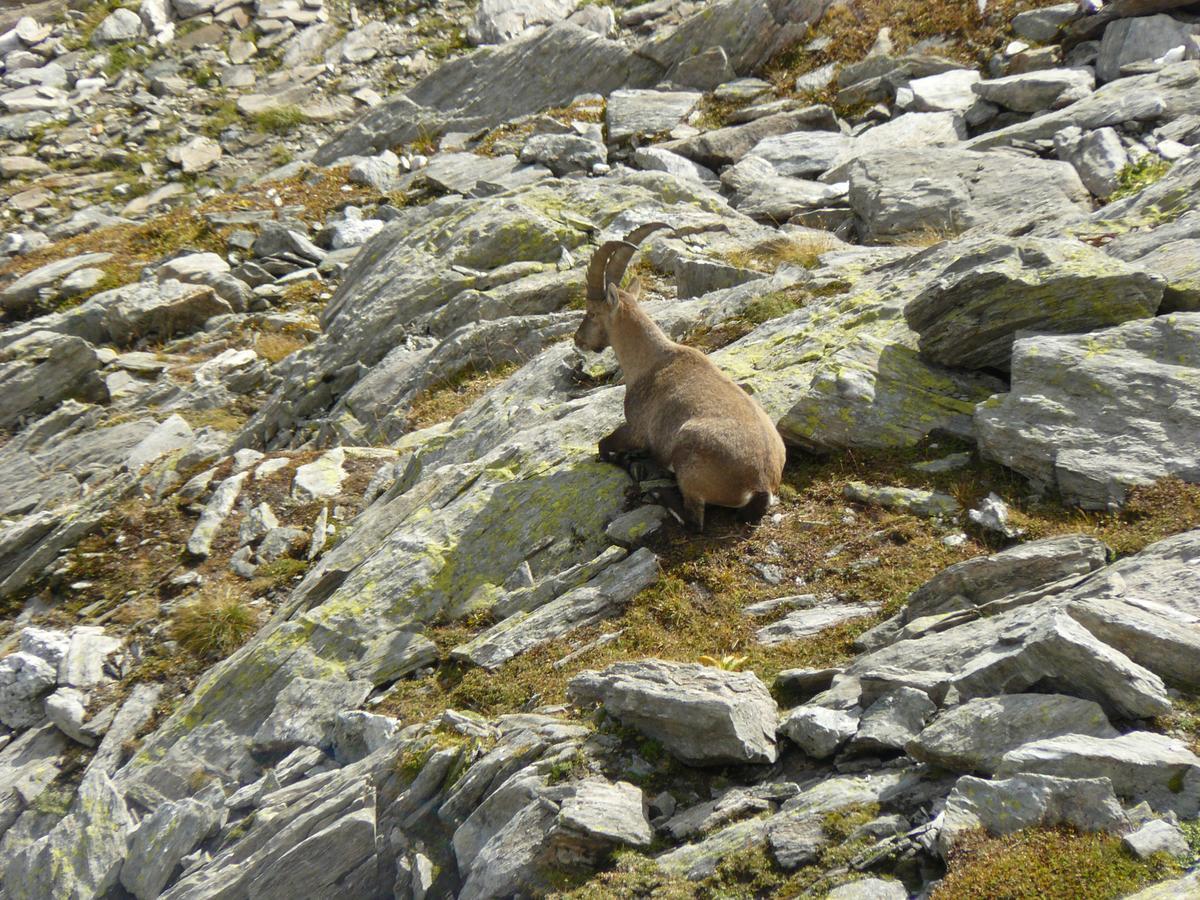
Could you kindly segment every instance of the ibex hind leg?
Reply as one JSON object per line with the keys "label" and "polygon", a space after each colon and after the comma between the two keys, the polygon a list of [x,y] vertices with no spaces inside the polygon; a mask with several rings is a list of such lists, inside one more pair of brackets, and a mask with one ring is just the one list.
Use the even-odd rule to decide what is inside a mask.
{"label": "ibex hind leg", "polygon": [[676,487],[665,487],[656,489],[653,496],[681,524],[692,528],[698,531],[703,531],[705,503],[692,498],[688,498]]}
{"label": "ibex hind leg", "polygon": [[744,522],[755,523],[761,520],[768,510],[772,501],[772,494],[767,491],[760,491],[753,494],[749,502],[737,510],[737,514],[740,520]]}

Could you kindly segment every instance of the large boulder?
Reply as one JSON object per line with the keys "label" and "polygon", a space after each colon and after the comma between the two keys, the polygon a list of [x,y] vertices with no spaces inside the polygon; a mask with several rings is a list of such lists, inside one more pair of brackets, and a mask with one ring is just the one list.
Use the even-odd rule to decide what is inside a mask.
{"label": "large boulder", "polygon": [[[1082,219],[1091,208],[1090,196],[1070,164],[1002,154],[981,154],[955,148],[883,151],[858,158],[849,167],[850,203],[860,222],[860,234],[866,242],[893,243],[951,235],[977,227],[1003,234],[1025,233],[1032,225],[1048,229]],[[1019,181],[1024,190],[1012,191],[1012,184]],[[936,179],[928,176],[931,171],[939,173]]]}
{"label": "large boulder", "polygon": [[946,801],[937,837],[939,851],[946,857],[962,838],[981,829],[996,835],[1005,835],[1024,828],[1067,825],[1083,831],[1116,831],[1128,823],[1109,778],[1087,776],[1071,778],[1034,774],[1018,774],[1007,778],[991,781],[969,776],[960,779]]}
{"label": "large boulder", "polygon": [[990,774],[997,769],[1005,753],[1032,741],[1069,734],[1115,737],[1118,733],[1110,724],[1101,707],[1092,701],[1056,694],[1012,694],[996,697],[975,699],[945,712],[906,745],[906,751],[915,758],[953,771]]}
{"label": "large boulder", "polygon": [[1200,313],[1175,313],[1087,334],[1019,338],[1013,345],[1012,390],[981,405],[976,412],[976,427],[982,454],[1060,492],[1065,500],[1085,508],[1104,509],[1124,502],[1128,489],[1169,475],[1200,481],[1200,393],[1196,389],[1200,358]]}
{"label": "large boulder", "polygon": [[601,703],[607,713],[625,724],[662,743],[664,748],[682,761],[695,765],[775,761],[777,750],[774,738],[779,723],[775,703],[761,681],[751,673],[730,672],[702,665],[646,660],[638,662],[618,663],[602,671],[586,671],[570,682],[569,694],[575,703]]}
{"label": "large boulder", "polygon": [[378,152],[427,134],[453,129],[471,131],[549,108],[565,106],[582,94],[598,93],[606,95],[619,88],[649,87],[659,82],[664,70],[650,59],[580,27],[562,21],[538,32],[530,33],[494,49],[488,47],[441,65],[406,93],[379,106],[318,149],[313,160],[323,165],[345,156]]}
{"label": "large boulder", "polygon": [[1049,109],[1059,109],[1081,100],[1092,92],[1095,82],[1093,74],[1088,69],[1044,69],[978,82],[970,88],[978,97],[1017,112],[1034,113]]}
{"label": "large boulder", "polygon": [[931,359],[948,366],[1009,369],[1014,335],[1022,331],[1046,334],[1087,332],[1139,318],[1152,317],[1162,300],[1163,280],[1078,241],[1046,238],[982,238],[957,242],[958,257],[904,308],[906,321],[920,336],[920,351]]}
{"label": "large boulder", "polygon": [[1156,15],[1123,18],[1111,24],[1105,29],[1096,63],[1096,75],[1099,80],[1107,82],[1120,78],[1122,67],[1132,63],[1153,60],[1178,47],[1183,47],[1193,58],[1196,50],[1194,25],[1160,12]]}
{"label": "large boulder", "polygon": [[1175,813],[1184,819],[1194,817],[1200,809],[1200,759],[1180,740],[1152,732],[1137,731],[1114,737],[1068,735],[1032,742],[1004,754],[996,773],[1002,777],[1023,773],[1031,773],[1070,778],[1106,777],[1110,780],[1117,795],[1133,803],[1145,801],[1157,811]]}

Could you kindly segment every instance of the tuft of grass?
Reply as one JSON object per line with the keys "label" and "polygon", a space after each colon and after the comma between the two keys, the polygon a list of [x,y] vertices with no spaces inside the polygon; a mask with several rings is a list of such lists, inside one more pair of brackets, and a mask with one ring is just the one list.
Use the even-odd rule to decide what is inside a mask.
{"label": "tuft of grass", "polygon": [[980,834],[967,839],[951,855],[947,874],[932,896],[932,900],[1114,900],[1147,885],[1180,873],[1183,866],[1164,854],[1158,854],[1145,861],[1137,861],[1122,848],[1120,836],[1101,833],[1083,833],[1068,829],[1035,828],[996,838]]}
{"label": "tuft of grass", "polygon": [[240,430],[247,420],[249,416],[239,410],[222,408],[211,409],[181,409],[180,414],[192,428],[208,427],[232,433]]}
{"label": "tuft of grass", "polygon": [[1125,165],[1117,175],[1118,189],[1110,196],[1108,203],[1136,194],[1165,176],[1171,169],[1172,163],[1153,154],[1147,154]]}
{"label": "tuft of grass", "polygon": [[197,658],[214,662],[225,658],[249,639],[259,626],[259,615],[246,601],[244,595],[228,585],[223,585],[180,607],[173,618],[170,633],[183,649]]}
{"label": "tuft of grass", "polygon": [[286,105],[265,110],[252,115],[252,123],[259,132],[281,135],[289,133],[305,123],[307,118],[301,109],[294,105]]}
{"label": "tuft of grass", "polygon": [[116,77],[127,71],[141,71],[150,63],[151,57],[141,45],[131,41],[114,45],[108,49],[107,58],[103,66],[103,73],[110,78]]}
{"label": "tuft of grass", "polygon": [[748,248],[740,248],[725,254],[726,261],[740,268],[774,272],[785,264],[797,265],[807,269],[813,269],[818,265],[820,255],[834,248],[836,241],[831,236],[819,235],[784,235],[767,240]]}
{"label": "tuft of grass", "polygon": [[582,779],[590,773],[587,757],[582,750],[577,748],[571,755],[554,763],[550,768],[546,776],[547,783],[551,785]]}
{"label": "tuft of grass", "polygon": [[413,401],[408,420],[410,429],[418,430],[453,418],[468,407],[494,386],[500,383],[519,367],[516,363],[503,363],[491,368],[481,369],[470,367],[454,376],[437,383],[425,389]]}
{"label": "tuft of grass", "polygon": [[202,126],[202,131],[210,137],[218,137],[222,132],[231,127],[242,122],[243,118],[237,107],[236,101],[232,99],[225,99],[215,106],[210,108],[207,119]]}
{"label": "tuft of grass", "polygon": [[269,333],[267,334],[259,334],[254,340],[254,348],[258,355],[266,359],[273,364],[277,363],[293,353],[308,346],[308,341],[300,335],[287,333]]}

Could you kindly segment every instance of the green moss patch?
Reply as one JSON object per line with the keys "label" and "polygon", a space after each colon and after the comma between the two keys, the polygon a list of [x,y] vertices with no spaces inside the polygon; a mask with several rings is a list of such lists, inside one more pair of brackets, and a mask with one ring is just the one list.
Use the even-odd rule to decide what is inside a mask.
{"label": "green moss patch", "polygon": [[1154,882],[1166,879],[1183,870],[1177,862],[1162,854],[1140,862],[1125,851],[1118,836],[1100,833],[1082,833],[1067,829],[1030,829],[999,838],[979,835],[963,843],[951,856],[947,875],[933,895],[933,900],[1115,900]]}

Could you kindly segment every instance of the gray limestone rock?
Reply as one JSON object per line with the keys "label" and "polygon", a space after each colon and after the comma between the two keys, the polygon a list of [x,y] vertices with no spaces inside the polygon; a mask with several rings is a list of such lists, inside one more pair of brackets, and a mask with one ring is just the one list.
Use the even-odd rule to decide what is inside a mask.
{"label": "gray limestone rock", "polygon": [[522,149],[520,159],[525,164],[543,164],[558,177],[574,172],[590,173],[594,167],[607,162],[607,151],[603,144],[585,137],[572,134],[538,134],[529,138]]}
{"label": "gray limestone rock", "polygon": [[1094,509],[1122,504],[1129,488],[1170,475],[1193,481],[1200,479],[1196,461],[1200,456],[1200,408],[1194,388],[1200,361],[1200,313],[1175,313],[1087,334],[1019,338],[1013,345],[1011,393],[996,396],[976,409],[975,422],[982,456],[1003,463],[1041,484],[1055,487],[1067,502]]}
{"label": "gray limestone rock", "polygon": [[1179,858],[1188,856],[1191,851],[1186,837],[1178,826],[1162,819],[1155,819],[1123,837],[1122,842],[1123,846],[1139,859],[1146,859],[1157,853],[1162,853]]}
{"label": "gray limestone rock", "polygon": [[1189,900],[1197,895],[1200,890],[1200,872],[1194,872],[1182,877],[1163,882],[1144,889],[1128,896],[1125,900]]}
{"label": "gray limestone rock", "polygon": [[1092,701],[1055,694],[1011,694],[995,697],[974,699],[942,713],[906,746],[906,752],[917,759],[957,772],[990,774],[997,769],[1004,754],[1029,742],[1070,734],[1080,734],[1106,738],[1117,736],[1100,706]]}
{"label": "gray limestone rock", "polygon": [[985,133],[966,142],[965,147],[974,150],[984,150],[1010,146],[1015,142],[1050,140],[1063,129],[1073,125],[1086,131],[1102,127],[1120,125],[1127,122],[1169,121],[1200,111],[1200,93],[1195,89],[1200,80],[1200,62],[1190,61],[1167,65],[1155,73],[1119,79],[1104,85],[1083,99],[1060,110],[1051,111],[1033,118]]}
{"label": "gray limestone rock", "polygon": [[834,598],[818,599],[811,605],[792,611],[782,618],[759,629],[755,636],[759,643],[770,646],[807,637],[839,624],[873,615],[879,611],[879,604],[860,602],[848,602]]}
{"label": "gray limestone rock", "polygon": [[519,611],[451,651],[452,656],[492,670],[521,653],[578,629],[616,615],[633,596],[656,581],[660,573],[657,558],[649,549],[641,548],[623,560],[606,568],[589,581],[528,612]]}
{"label": "gray limestone rock", "polygon": [[10,312],[22,312],[37,302],[43,291],[52,291],[54,286],[75,271],[89,267],[94,267],[111,259],[113,254],[100,252],[76,255],[45,264],[7,285],[0,292],[0,307]]}
{"label": "gray limestone rock", "polygon": [[[861,156],[848,166],[850,204],[861,223],[860,231],[864,239],[873,243],[894,243],[920,236],[952,235],[977,227],[999,234],[1023,232],[1033,225],[1049,227],[1081,220],[1090,208],[1090,196],[1068,162],[1036,160],[1000,153],[979,154],[956,148],[932,148],[923,150],[900,149]],[[1009,186],[1018,178],[1027,190],[1015,194]],[[928,178],[930,170],[940,173],[937,179]]]}
{"label": "gray limestone rock", "polygon": [[605,111],[607,130],[607,139],[610,144],[619,144],[638,137],[657,135],[670,130],[686,119],[701,98],[701,94],[695,92],[636,90],[617,90],[609,96]]}
{"label": "gray limestone rock", "polygon": [[840,886],[830,891],[826,896],[826,900],[907,900],[909,893],[902,882],[898,881],[871,877],[867,877]]}
{"label": "gray limestone rock", "polygon": [[182,859],[189,854],[204,840],[224,824],[225,809],[197,799],[187,798],[179,801],[164,803],[142,820],[129,836],[128,852],[120,871],[120,884],[140,900],[152,900],[160,895],[173,876]]}
{"label": "gray limestone rock", "polygon": [[249,476],[250,472],[242,472],[221,481],[213,492],[188,540],[187,551],[194,556],[207,557],[210,553],[218,532],[232,511],[244,483]]}
{"label": "gray limestone rock", "polygon": [[859,657],[846,670],[850,676],[889,666],[912,672],[950,673],[950,684],[962,699],[1024,692],[1036,684],[1040,690],[1052,690],[1096,701],[1111,717],[1138,718],[1162,714],[1170,707],[1162,679],[1094,637],[1053,602],[1044,601],[977,620],[914,640],[904,640]]}
{"label": "gray limestone rock", "polygon": [[1091,71],[1086,69],[1044,69],[978,82],[971,87],[974,93],[985,100],[1018,112],[1034,113],[1049,109],[1060,109],[1087,97],[1094,90],[1095,78]]}
{"label": "gray limestone rock", "polygon": [[886,486],[873,486],[858,482],[849,482],[843,489],[844,496],[851,501],[910,513],[917,516],[928,517],[956,516],[962,512],[958,502],[951,496],[942,492]]}
{"label": "gray limestone rock", "polygon": [[1022,12],[1014,16],[1011,23],[1014,34],[1022,38],[1040,43],[1050,43],[1054,41],[1062,27],[1076,16],[1079,6],[1075,3],[1061,3],[1054,5]]}
{"label": "gray limestone rock", "polygon": [[551,24],[565,19],[575,8],[576,0],[534,0],[530,2],[518,2],[514,0],[484,0],[480,4],[473,23],[468,30],[468,37],[472,44],[501,44],[513,39],[534,26]]}
{"label": "gray limestone rock", "polygon": [[910,594],[903,612],[904,620],[910,622],[922,617],[976,607],[1016,596],[1031,602],[1048,592],[1056,593],[1065,585],[1077,581],[1105,565],[1108,549],[1104,543],[1087,535],[1065,535],[1024,543],[992,555],[976,557],[948,567]]}
{"label": "gray limestone rock", "polygon": [[901,687],[884,695],[864,710],[855,735],[851,741],[850,747],[851,751],[864,753],[902,751],[909,742],[924,728],[925,724],[936,712],[937,707],[924,692],[912,687]]}
{"label": "gray limestone rock", "polygon": [[732,762],[773,762],[776,757],[775,734],[778,722],[775,704],[764,686],[753,674],[730,672],[695,664],[681,664],[647,660],[641,662],[617,663],[602,671],[587,671],[573,678],[568,690],[575,703],[601,703],[610,715],[661,743],[668,752],[691,765],[708,765]]}
{"label": "gray limestone rock", "polygon": [[134,824],[122,796],[106,775],[99,774],[82,782],[72,811],[47,834],[18,853],[9,863],[4,874],[3,883],[6,894],[15,900],[43,900],[48,897],[82,900],[103,895],[116,884],[126,849],[127,834]]}
{"label": "gray limestone rock", "polygon": [[44,718],[43,698],[54,689],[57,674],[55,668],[39,657],[20,650],[0,659],[0,722],[11,728],[25,728],[36,724]]}
{"label": "gray limestone rock", "polygon": [[0,349],[0,427],[11,428],[25,417],[49,412],[67,397],[83,395],[95,399],[107,398],[107,390],[94,374],[101,365],[95,349],[85,340],[48,331],[34,331]]}
{"label": "gray limestone rock", "polygon": [[130,9],[118,8],[102,20],[92,33],[90,40],[92,46],[97,47],[131,41],[143,36],[145,31],[142,21],[138,14]]}
{"label": "gray limestone rock", "polygon": [[633,163],[640,169],[666,172],[677,177],[691,180],[700,183],[712,184],[718,180],[716,174],[710,169],[680,155],[656,146],[636,148],[633,155]]}
{"label": "gray limestone rock", "polygon": [[830,757],[858,731],[859,716],[842,711],[816,706],[801,706],[790,711],[780,726],[780,731],[790,739],[806,754],[816,759],[824,759]]}
{"label": "gray limestone rock", "polygon": [[1109,831],[1121,829],[1128,821],[1114,793],[1114,786],[1108,777],[1059,777],[1037,774],[1016,774],[1010,777],[990,781],[970,776],[960,778],[946,801],[937,836],[937,845],[943,856],[947,856],[964,835],[982,828],[995,835],[1004,835],[1027,827],[1067,825],[1086,831]]}
{"label": "gray limestone rock", "polygon": [[765,138],[790,133],[815,130],[826,132],[838,132],[836,118],[827,107],[815,106],[792,112],[782,112],[760,118],[744,124],[732,125],[704,132],[696,136],[659,145],[664,149],[676,153],[704,166],[715,169],[720,166],[736,162],[744,157]]}
{"label": "gray limestone rock", "polygon": [[1166,14],[1160,14],[1124,18],[1111,24],[1104,32],[1096,65],[1096,77],[1103,82],[1109,82],[1119,78],[1123,67],[1131,63],[1156,59],[1178,47],[1183,47],[1192,59],[1196,51],[1194,25]]}
{"label": "gray limestone rock", "polygon": [[972,368],[1009,368],[1014,337],[1020,330],[1044,334],[1087,332],[1133,319],[1152,316],[1160,304],[1164,287],[1162,280],[1080,242],[1059,239],[982,237],[957,243],[956,259],[904,308],[906,321],[920,335],[921,352],[940,364]]}
{"label": "gray limestone rock", "polygon": [[1194,817],[1200,809],[1200,758],[1193,754],[1182,741],[1152,732],[1137,731],[1110,738],[1079,735],[1067,735],[1028,743],[1003,755],[996,774],[1001,777],[1023,773],[1033,773],[1063,778],[1102,777],[1109,779],[1117,795],[1135,803],[1145,801],[1158,812],[1171,811],[1184,818]]}
{"label": "gray limestone rock", "polygon": [[366,681],[319,680],[307,678],[297,678],[279,694],[274,709],[254,735],[254,743],[257,748],[270,752],[287,752],[301,746],[313,746],[329,750],[333,745],[337,716],[344,710],[359,706],[371,691],[373,685]]}
{"label": "gray limestone rock", "polygon": [[1055,145],[1059,158],[1070,162],[1076,169],[1085,187],[1101,200],[1107,200],[1119,187],[1118,175],[1128,162],[1127,153],[1115,129],[1111,128],[1100,128],[1083,134],[1080,129],[1071,126],[1055,136]]}

